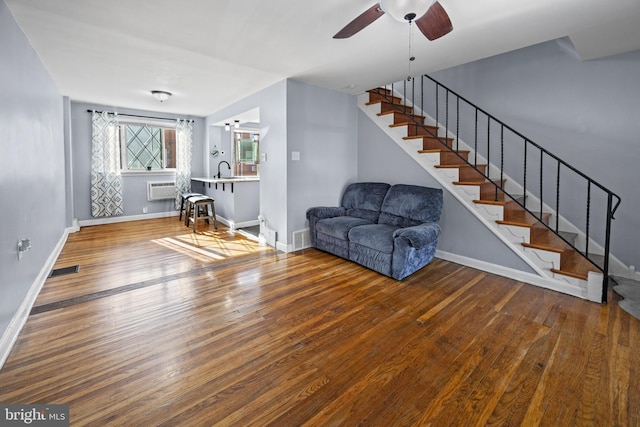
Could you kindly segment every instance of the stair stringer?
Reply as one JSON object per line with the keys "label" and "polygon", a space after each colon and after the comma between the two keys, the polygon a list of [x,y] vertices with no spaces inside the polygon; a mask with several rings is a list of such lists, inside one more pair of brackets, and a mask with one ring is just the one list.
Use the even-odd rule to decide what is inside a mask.
{"label": "stair stringer", "polygon": [[[417,152],[422,148],[420,140],[403,140],[407,133],[407,126],[390,127],[392,120],[388,115],[378,116],[380,109],[375,106],[367,106],[368,94],[364,93],[358,97],[358,107],[392,140],[431,175],[442,187],[453,196],[485,226],[508,247],[536,272],[536,274],[521,272],[516,279],[538,286],[597,302],[601,302],[603,275],[597,272],[590,272],[586,281],[550,272],[550,262],[535,251],[524,247],[521,243],[528,240],[528,234],[511,226],[501,225],[495,222],[503,214],[493,207],[488,209],[485,205],[479,206],[472,201],[481,198],[473,190],[453,183],[457,177],[450,175],[455,171],[451,169],[438,169],[434,166],[439,165],[439,154]],[[487,263],[456,256],[455,261],[498,274],[513,278],[513,270],[496,265],[487,268]],[[459,140],[459,149],[469,149]],[[425,116],[430,123],[435,126],[435,122],[431,117]],[[446,259],[448,254],[444,254],[439,251],[439,256]],[[505,175],[508,184],[514,182]],[[508,191],[517,194],[517,188]],[[488,171],[495,170],[491,164]],[[426,114],[416,111],[415,114]],[[478,161],[482,160],[478,155]]]}

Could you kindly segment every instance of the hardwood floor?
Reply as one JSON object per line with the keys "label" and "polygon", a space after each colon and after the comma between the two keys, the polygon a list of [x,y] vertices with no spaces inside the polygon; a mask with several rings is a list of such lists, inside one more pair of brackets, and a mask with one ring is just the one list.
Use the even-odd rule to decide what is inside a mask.
{"label": "hardwood floor", "polygon": [[613,294],[608,305],[599,305],[437,259],[401,283],[312,248],[288,255],[265,248],[222,227],[196,235],[173,218],[83,228],[69,237],[55,268],[80,265],[79,273],[49,278],[13,350],[0,373],[0,403],[70,404],[71,425],[176,426],[273,426],[325,425],[406,426],[411,425],[640,426],[640,322],[620,309]]}

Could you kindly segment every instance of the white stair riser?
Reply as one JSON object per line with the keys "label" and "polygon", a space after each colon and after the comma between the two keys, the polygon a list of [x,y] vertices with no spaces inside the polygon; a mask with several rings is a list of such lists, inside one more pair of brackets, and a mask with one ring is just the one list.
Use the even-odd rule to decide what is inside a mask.
{"label": "white stair riser", "polygon": [[458,194],[471,206],[471,203],[473,203],[473,200],[477,200],[480,199],[480,190],[479,186],[469,185],[453,185],[454,191]]}
{"label": "white stair riser", "polygon": [[534,262],[539,266],[544,269],[551,270],[552,268],[556,269],[560,269],[560,254],[556,252],[542,250],[528,247],[524,247],[524,251],[527,256]]}
{"label": "white stair riser", "polygon": [[522,227],[502,224],[498,224],[498,230],[506,237],[508,241],[521,246],[522,243],[530,243],[530,228],[526,227]]}
{"label": "white stair riser", "polygon": [[504,220],[504,210],[503,206],[474,203],[475,209],[485,218],[490,221],[500,221]]}
{"label": "white stair riser", "polygon": [[459,181],[459,169],[455,168],[436,168],[436,172],[440,174],[443,178],[451,182]]}

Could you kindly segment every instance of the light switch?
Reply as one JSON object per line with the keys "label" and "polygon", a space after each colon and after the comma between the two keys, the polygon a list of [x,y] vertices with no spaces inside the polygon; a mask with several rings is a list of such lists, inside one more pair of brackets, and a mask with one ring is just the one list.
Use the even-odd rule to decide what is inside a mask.
{"label": "light switch", "polygon": [[296,161],[300,160],[300,152],[294,151],[290,154],[292,155],[292,160]]}

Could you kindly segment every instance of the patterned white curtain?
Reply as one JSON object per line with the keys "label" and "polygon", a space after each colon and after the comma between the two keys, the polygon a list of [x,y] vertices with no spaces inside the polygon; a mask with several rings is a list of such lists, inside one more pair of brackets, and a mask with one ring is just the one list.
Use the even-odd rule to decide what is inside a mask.
{"label": "patterned white curtain", "polygon": [[176,186],[177,192],[175,202],[175,208],[180,210],[181,198],[181,194],[187,192],[191,192],[191,171],[192,149],[193,120],[182,120],[178,119],[176,125]]}
{"label": "patterned white curtain", "polygon": [[120,168],[120,147],[118,135],[118,120],[116,114],[105,112],[94,112],[92,114],[92,146],[91,169],[91,208],[93,217],[102,217],[120,215],[124,214],[122,188],[122,178]]}

